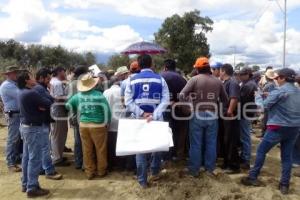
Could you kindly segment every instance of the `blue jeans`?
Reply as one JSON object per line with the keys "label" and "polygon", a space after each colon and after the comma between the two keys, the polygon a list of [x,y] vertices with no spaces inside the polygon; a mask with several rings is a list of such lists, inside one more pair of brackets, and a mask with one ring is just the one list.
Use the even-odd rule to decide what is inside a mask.
{"label": "blue jeans", "polygon": [[[296,141],[293,151],[293,164],[297,164],[300,165],[300,136],[299,136]],[[300,132],[300,128],[299,131],[297,132]]]}
{"label": "blue jeans", "polygon": [[138,182],[142,185],[148,184],[147,183],[148,160],[150,157],[151,161],[151,165],[150,166],[152,175],[156,175],[159,173],[161,164],[161,153],[159,152],[155,152],[157,153],[147,154],[137,154],[136,157],[137,172],[137,176]]}
{"label": "blue jeans", "polygon": [[20,129],[20,118],[19,114],[13,114],[12,116],[8,118],[8,134],[6,148],[6,158],[8,167],[13,166],[17,164],[18,159],[20,159],[20,153],[19,149],[21,141],[21,137],[19,127]]}
{"label": "blue jeans", "polygon": [[215,167],[216,159],[217,155],[216,154],[217,138],[218,124],[218,120],[212,116],[212,113],[208,112],[198,112],[198,114],[193,117],[190,121],[189,136],[190,141],[189,160],[188,167],[191,173],[197,174],[203,162],[203,156],[204,158],[204,166],[206,170],[210,172],[214,171]]}
{"label": "blue jeans", "polygon": [[74,151],[75,167],[78,168],[82,168],[83,166],[83,160],[82,145],[81,141],[80,134],[79,124],[77,124],[73,126],[74,132]]}
{"label": "blue jeans", "polygon": [[44,135],[42,126],[34,126],[28,127],[23,125],[22,124],[20,129],[23,141],[23,146],[22,169],[22,186],[27,188],[27,192],[37,189],[39,186],[38,178],[42,164],[42,152],[43,140],[41,139]]}
{"label": "blue jeans", "polygon": [[50,153],[50,140],[49,136],[50,130],[50,125],[45,124],[42,126],[43,134],[42,133],[41,136],[40,140],[43,142],[42,147],[42,169],[45,170],[46,175],[49,175],[54,173],[55,172],[55,168],[52,162],[51,156]]}
{"label": "blue jeans", "polygon": [[275,131],[273,131],[267,130],[262,141],[259,145],[257,150],[255,163],[254,167],[250,170],[249,174],[249,178],[256,180],[264,163],[266,155],[273,147],[279,143],[281,144],[281,158],[282,172],[282,176],[280,182],[283,185],[289,185],[291,171],[292,165],[292,153],[294,146],[296,140],[298,136],[298,129],[294,127],[281,127],[281,128]]}
{"label": "blue jeans", "polygon": [[251,131],[250,133],[251,127],[251,123],[249,120],[245,119],[241,119],[240,122],[240,139],[242,144],[242,148],[241,157],[244,162],[248,164],[250,164],[251,156]]}

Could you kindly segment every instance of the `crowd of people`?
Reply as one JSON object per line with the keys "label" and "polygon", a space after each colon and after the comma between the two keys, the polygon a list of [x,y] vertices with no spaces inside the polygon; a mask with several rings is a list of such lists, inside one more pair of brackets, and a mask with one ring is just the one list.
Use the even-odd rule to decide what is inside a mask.
{"label": "crowd of people", "polygon": [[[275,146],[280,143],[282,172],[279,188],[283,194],[288,194],[292,167],[300,167],[300,159],[300,108],[297,104],[300,99],[300,83],[299,76],[294,70],[287,68],[276,70],[269,66],[264,73],[254,72],[249,66],[237,71],[229,64],[211,62],[205,57],[199,57],[191,69],[192,73],[188,76],[183,75],[177,70],[175,61],[171,59],[165,60],[162,73],[156,73],[151,56],[146,54],[140,56],[128,66],[119,67],[116,71],[110,71],[93,74],[87,66],[77,66],[67,78],[66,71],[62,66],[54,69],[41,68],[35,73],[19,69],[15,66],[8,66],[3,74],[7,78],[0,86],[0,93],[4,106],[5,116],[8,122],[8,132],[6,150],[6,160],[9,171],[22,173],[21,180],[22,192],[26,192],[29,198],[47,195],[50,191],[39,186],[38,176],[44,174],[48,179],[59,180],[64,176],[56,171],[56,167],[67,167],[72,164],[63,154],[72,151],[66,147],[68,127],[72,127],[74,134],[74,164],[76,169],[84,171],[88,180],[105,177],[108,172],[115,170],[127,170],[135,173],[139,184],[143,188],[149,187],[149,181],[157,181],[161,178],[160,174],[162,162],[175,162],[179,160],[187,160],[187,166],[183,171],[185,175],[197,178],[202,172],[212,177],[216,176],[216,167],[217,159],[223,160],[220,167],[227,175],[249,171],[248,175],[240,180],[242,184],[248,186],[261,186],[258,177],[267,153]],[[116,156],[116,144],[118,132],[118,121],[123,118],[144,119],[148,122],[155,121],[167,121],[172,130],[174,145],[168,152],[157,152],[120,157]],[[251,142],[252,124],[256,121],[260,121],[262,130],[261,141],[257,149],[255,158],[251,157]],[[251,160],[254,165],[250,166]]]}

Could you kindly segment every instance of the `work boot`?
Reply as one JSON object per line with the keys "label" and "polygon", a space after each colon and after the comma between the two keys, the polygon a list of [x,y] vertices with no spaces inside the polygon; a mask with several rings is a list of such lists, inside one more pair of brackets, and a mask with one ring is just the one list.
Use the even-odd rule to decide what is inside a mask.
{"label": "work boot", "polygon": [[55,180],[60,180],[64,177],[63,176],[55,171],[54,173],[46,175],[47,180],[48,179]]}
{"label": "work boot", "polygon": [[37,197],[44,196],[48,195],[50,192],[50,191],[45,189],[39,188],[36,189],[28,192],[27,193],[27,197],[29,198],[33,198]]}
{"label": "work boot", "polygon": [[280,192],[284,195],[287,195],[289,192],[289,187],[290,186],[286,185],[279,184],[279,188]]}
{"label": "work boot", "polygon": [[258,187],[262,185],[257,179],[252,179],[248,177],[245,177],[241,179],[241,183],[246,186],[253,186]]}
{"label": "work boot", "polygon": [[14,166],[9,166],[8,168],[9,172],[22,172],[22,169],[17,165],[12,165]]}

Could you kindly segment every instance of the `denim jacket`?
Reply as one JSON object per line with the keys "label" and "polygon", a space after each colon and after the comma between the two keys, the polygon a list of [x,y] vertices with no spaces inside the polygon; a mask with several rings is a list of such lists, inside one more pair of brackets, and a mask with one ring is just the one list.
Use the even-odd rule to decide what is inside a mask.
{"label": "denim jacket", "polygon": [[286,83],[281,86],[270,92],[267,98],[265,99],[262,98],[261,95],[256,95],[256,103],[261,106],[268,111],[268,120],[267,125],[277,125],[287,127],[300,127],[300,89],[295,86],[294,84],[290,83]]}

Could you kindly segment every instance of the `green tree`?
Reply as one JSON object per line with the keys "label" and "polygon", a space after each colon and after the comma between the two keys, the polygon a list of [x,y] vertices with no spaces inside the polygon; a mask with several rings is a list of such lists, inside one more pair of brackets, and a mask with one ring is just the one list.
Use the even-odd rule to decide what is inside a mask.
{"label": "green tree", "polygon": [[235,70],[241,70],[244,66],[245,68],[246,64],[241,62],[242,63],[238,63],[235,67]]}
{"label": "green tree", "polygon": [[89,67],[90,66],[94,64],[96,64],[96,58],[94,54],[90,52],[88,52],[84,55],[85,57],[86,63]]}
{"label": "green tree", "polygon": [[108,67],[115,70],[116,69],[121,66],[129,66],[130,62],[130,60],[128,56],[126,55],[114,54],[116,55],[113,55],[109,58],[108,63]]}
{"label": "green tree", "polygon": [[209,46],[207,43],[207,39],[205,34],[213,30],[212,26],[214,22],[208,17],[203,17],[200,15],[200,11],[196,10],[194,11],[185,13],[182,17],[177,14],[167,18],[163,23],[161,27],[157,33],[155,33],[155,41],[162,46],[168,50],[167,54],[165,56],[177,60],[177,66],[182,69],[190,70],[194,63],[197,57],[202,56],[210,57],[209,50]]}
{"label": "green tree", "polygon": [[255,73],[256,72],[260,70],[260,66],[256,65],[254,65],[253,67],[252,65],[252,69]]}

